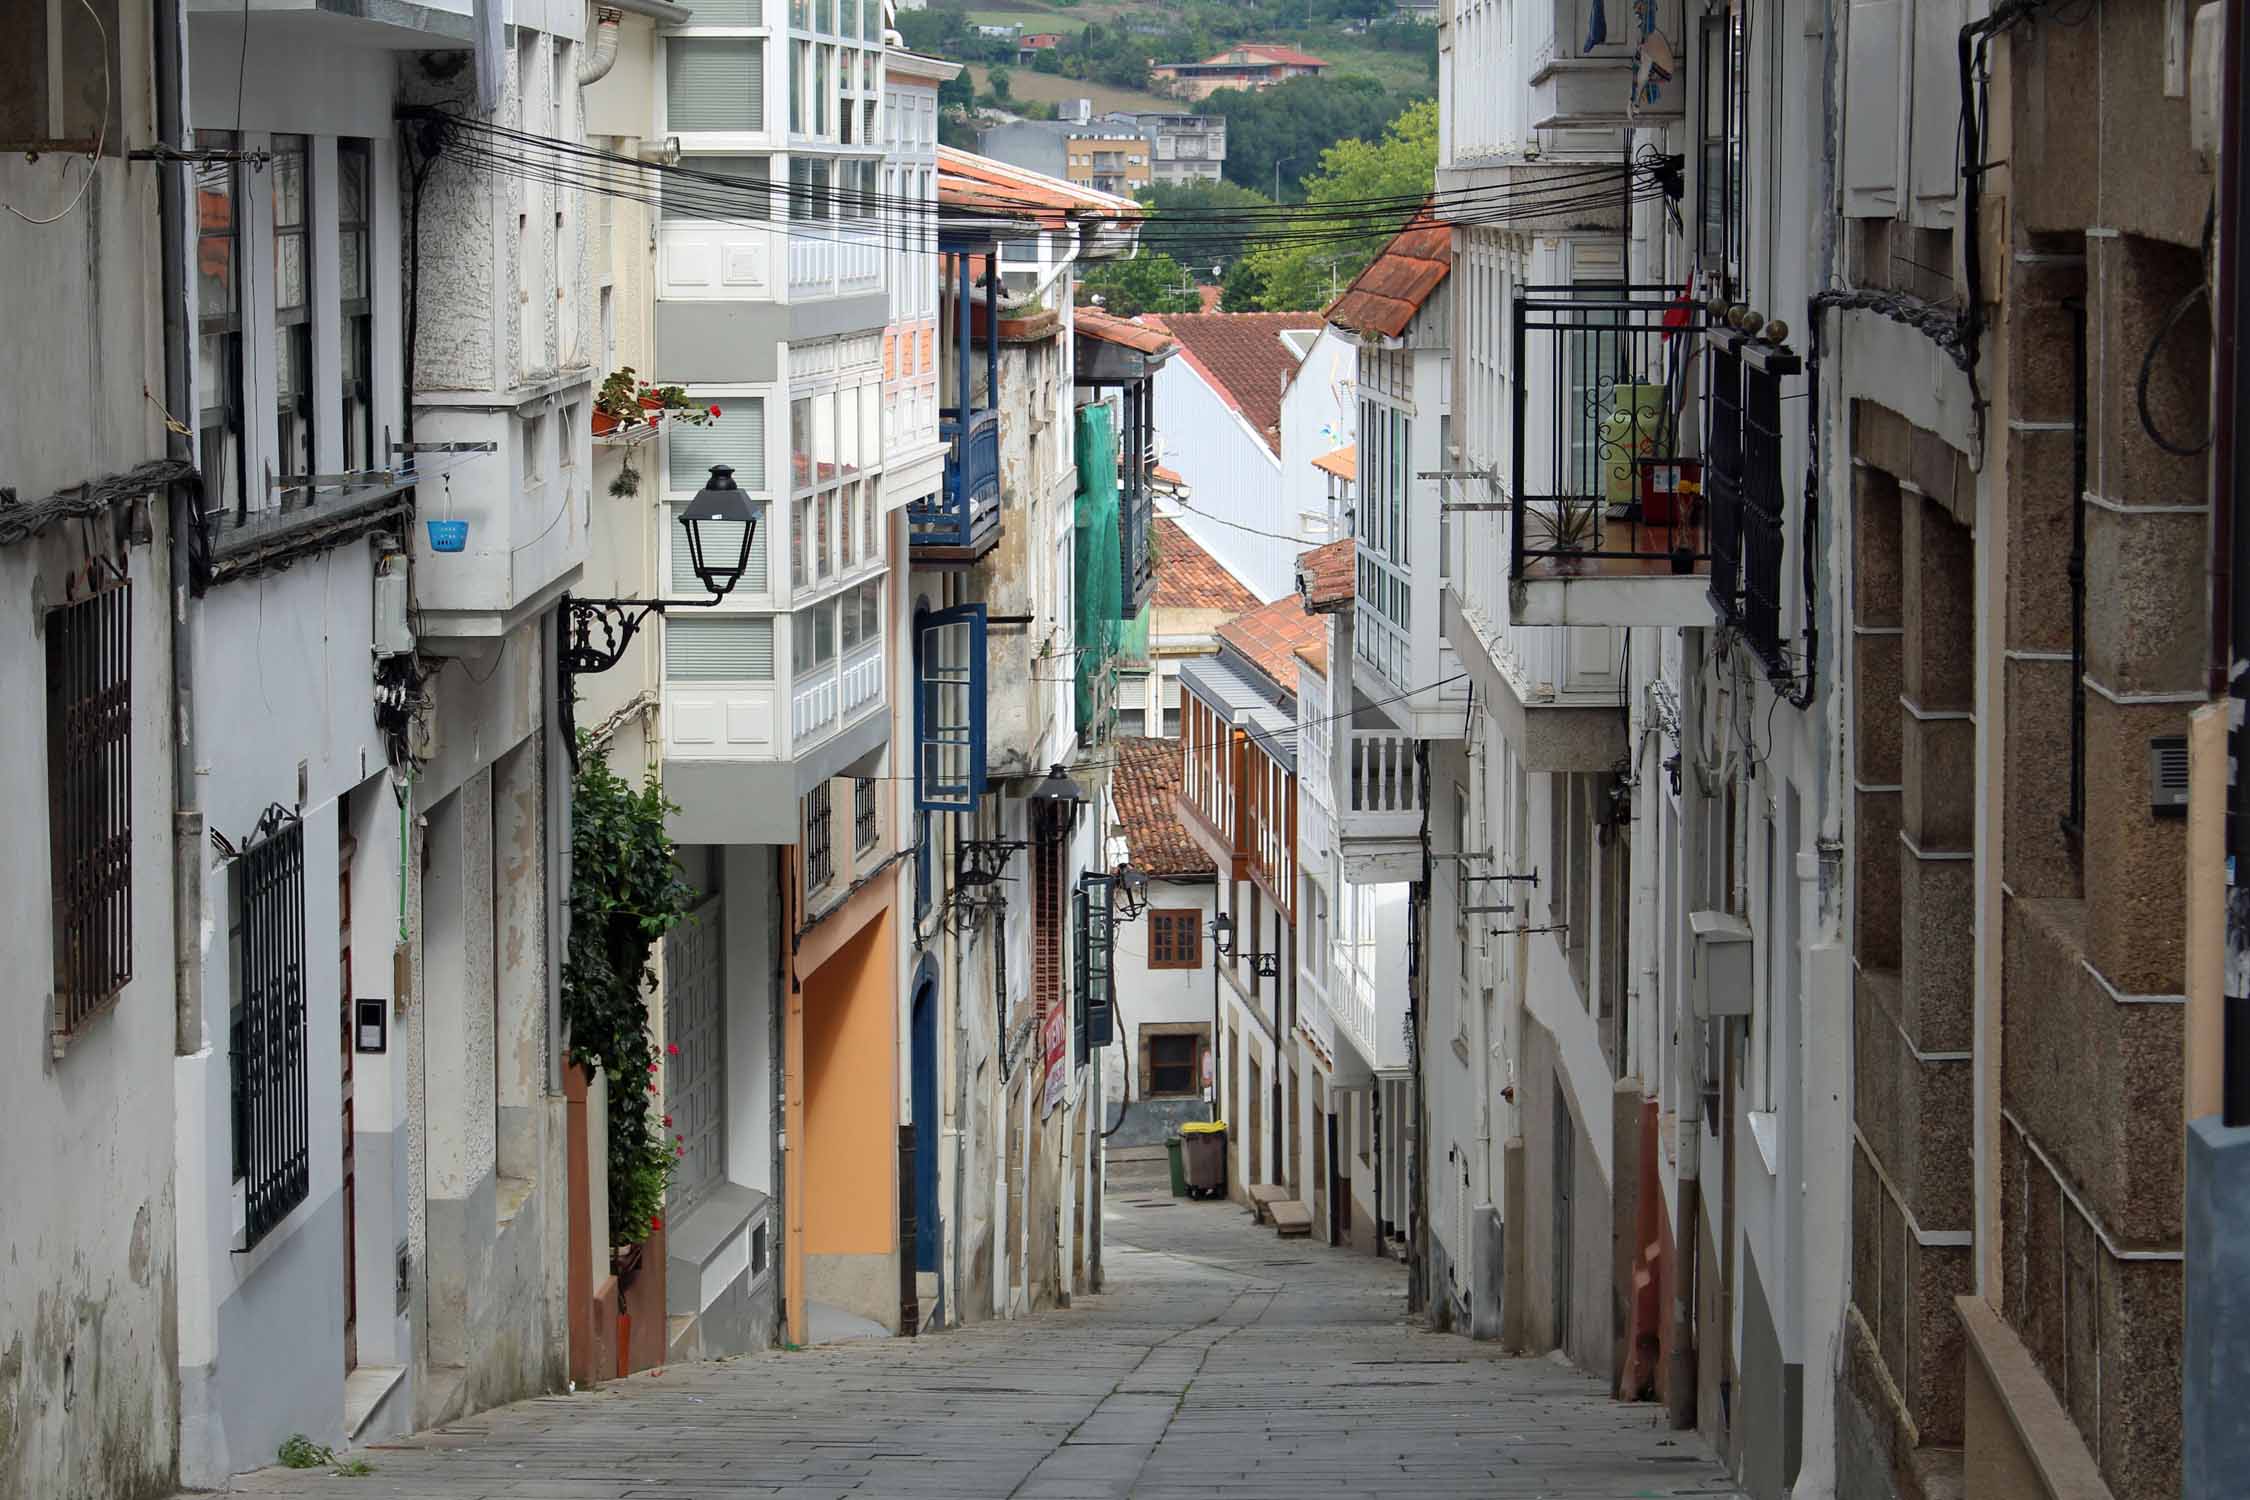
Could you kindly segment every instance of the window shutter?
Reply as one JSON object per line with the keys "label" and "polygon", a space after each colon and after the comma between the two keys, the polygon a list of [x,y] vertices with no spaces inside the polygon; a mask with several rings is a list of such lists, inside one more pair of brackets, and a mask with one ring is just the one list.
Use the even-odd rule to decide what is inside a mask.
{"label": "window shutter", "polygon": [[693,8],[693,25],[700,27],[755,27],[765,25],[762,0],[700,0]]}
{"label": "window shutter", "polygon": [[773,621],[767,617],[732,615],[669,615],[664,622],[665,680],[675,682],[770,681],[773,676]]}
{"label": "window shutter", "polygon": [[660,217],[667,221],[735,222],[770,218],[770,160],[763,156],[695,156],[680,163],[688,171],[734,180],[725,183],[674,174],[667,175],[660,202]]}
{"label": "window shutter", "polygon": [[740,489],[755,494],[767,492],[763,400],[755,397],[716,397],[709,403],[721,406],[722,415],[701,426],[667,422],[667,490],[684,498],[693,496],[707,483],[712,466],[731,466]]}
{"label": "window shutter", "polygon": [[666,41],[667,129],[673,132],[724,131],[750,132],[763,130],[763,41],[759,39],[673,38]]}
{"label": "window shutter", "polygon": [[1887,217],[1896,214],[1898,202],[1902,0],[1851,0],[1849,7],[1846,74],[1855,85],[1848,92],[1844,137],[1843,212],[1850,217]]}
{"label": "window shutter", "polygon": [[915,649],[917,687],[915,699],[916,767],[916,805],[919,810],[972,811],[986,788],[986,607],[980,603],[929,613],[918,621]]}
{"label": "window shutter", "polygon": [[1916,223],[1943,228],[1952,225],[1959,186],[1960,99],[1958,37],[1965,20],[1961,0],[1915,0],[1913,27],[1914,44],[1908,167],[1910,171]]}

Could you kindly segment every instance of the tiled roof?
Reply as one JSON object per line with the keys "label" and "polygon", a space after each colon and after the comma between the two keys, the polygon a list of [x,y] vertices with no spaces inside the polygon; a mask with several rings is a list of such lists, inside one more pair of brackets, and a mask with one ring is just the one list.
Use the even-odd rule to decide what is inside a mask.
{"label": "tiled roof", "polygon": [[1314,645],[1298,648],[1295,654],[1304,663],[1323,675],[1326,676],[1328,656],[1326,638]]}
{"label": "tiled roof", "polygon": [[1059,228],[1067,220],[1104,219],[1138,221],[1146,211],[1132,198],[1106,193],[960,149],[941,145],[939,149],[939,198],[942,207],[992,213],[1010,213],[1034,219],[1042,225]]}
{"label": "tiled roof", "polygon": [[1164,331],[1087,306],[1079,306],[1074,311],[1076,332],[1080,335],[1130,348],[1144,354],[1155,353],[1172,347],[1175,341]]}
{"label": "tiled roof", "polygon": [[1349,482],[1356,482],[1356,444],[1348,444],[1318,456],[1312,461],[1315,467]]}
{"label": "tiled roof", "polygon": [[1252,43],[1230,48],[1203,61],[1205,66],[1225,66],[1233,63],[1235,54],[1240,53],[1270,64],[1325,68],[1330,65],[1326,61],[1297,49],[1283,45]]}
{"label": "tiled roof", "polygon": [[1431,217],[1426,204],[1377,257],[1367,265],[1327,310],[1328,321],[1358,334],[1399,338],[1450,270],[1451,230]]}
{"label": "tiled roof", "polygon": [[1347,537],[1300,554],[1296,564],[1297,587],[1307,614],[1334,613],[1350,605],[1355,593],[1356,553],[1354,539]]}
{"label": "tiled roof", "polygon": [[1173,518],[1157,517],[1152,522],[1156,555],[1153,603],[1160,608],[1212,610],[1233,614],[1258,608],[1257,597],[1201,547]]}
{"label": "tiled roof", "polygon": [[1299,361],[1279,336],[1288,329],[1319,329],[1323,319],[1318,313],[1275,313],[1148,314],[1142,321],[1163,328],[1178,339],[1189,363],[1258,432],[1271,450],[1279,453],[1279,426],[1284,383]]}
{"label": "tiled roof", "polygon": [[1217,633],[1222,644],[1230,646],[1254,664],[1281,689],[1294,694],[1297,687],[1297,651],[1318,641],[1325,642],[1327,622],[1308,614],[1297,599],[1284,598],[1245,613],[1223,624]]}
{"label": "tiled roof", "polygon": [[1210,856],[1189,837],[1173,811],[1173,799],[1181,784],[1181,746],[1177,740],[1118,736],[1114,741],[1115,763],[1111,785],[1116,815],[1127,845],[1128,857],[1137,870],[1153,877],[1208,874],[1216,869]]}

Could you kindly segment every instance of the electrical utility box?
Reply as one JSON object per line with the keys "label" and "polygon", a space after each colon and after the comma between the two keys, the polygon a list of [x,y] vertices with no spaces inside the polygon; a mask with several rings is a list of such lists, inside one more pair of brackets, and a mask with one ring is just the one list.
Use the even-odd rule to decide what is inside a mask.
{"label": "electrical utility box", "polygon": [[408,589],[407,560],[404,552],[384,551],[377,555],[373,585],[372,651],[377,658],[411,654],[415,648],[408,617]]}
{"label": "electrical utility box", "polygon": [[1695,1014],[1700,1018],[1747,1016],[1752,1012],[1754,990],[1752,930],[1746,920],[1729,913],[1699,909],[1688,914],[1695,943],[1691,993]]}

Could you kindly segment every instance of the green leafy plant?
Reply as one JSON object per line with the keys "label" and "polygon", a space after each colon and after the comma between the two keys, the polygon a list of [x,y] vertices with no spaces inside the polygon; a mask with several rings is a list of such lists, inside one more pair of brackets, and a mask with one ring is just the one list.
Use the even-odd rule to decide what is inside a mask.
{"label": "green leafy plant", "polygon": [[292,1469],[308,1469],[333,1466],[336,1460],[333,1450],[327,1446],[315,1444],[302,1433],[291,1435],[281,1443],[277,1452],[277,1459],[281,1466]]}
{"label": "green leafy plant", "polygon": [[692,400],[681,385],[656,385],[639,378],[633,367],[621,367],[606,377],[596,396],[594,412],[615,425],[617,431],[627,432],[644,423],[652,431],[655,424],[667,418],[690,425],[702,426],[721,415],[721,407]]}
{"label": "green leafy plant", "polygon": [[649,1029],[648,997],[655,978],[649,959],[655,944],[687,916],[696,894],[683,877],[664,824],[675,807],[665,799],[652,770],[637,789],[611,770],[602,754],[582,738],[572,806],[571,934],[560,987],[573,1062],[607,1075],[608,1166],[611,1234],[614,1244],[637,1244],[661,1227],[665,1190],[685,1146],[650,1102],[658,1090],[659,1063]]}
{"label": "green leafy plant", "polygon": [[334,1471],[338,1477],[365,1477],[375,1472],[375,1466],[363,1457],[356,1456],[336,1464]]}

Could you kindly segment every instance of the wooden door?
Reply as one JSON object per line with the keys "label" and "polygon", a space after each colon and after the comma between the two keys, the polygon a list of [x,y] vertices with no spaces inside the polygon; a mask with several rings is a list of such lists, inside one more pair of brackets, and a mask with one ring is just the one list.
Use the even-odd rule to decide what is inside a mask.
{"label": "wooden door", "polygon": [[1575,1159],[1575,1127],[1569,1108],[1564,1080],[1558,1075],[1555,1080],[1553,1171],[1554,1175],[1553,1266],[1553,1311],[1555,1347],[1570,1353],[1569,1329],[1572,1300],[1572,1191]]}
{"label": "wooden door", "polygon": [[355,1133],[354,1102],[355,1051],[354,994],[351,918],[352,906],[352,867],[357,844],[348,832],[340,840],[338,886],[340,1052],[341,1198],[343,1215],[342,1272],[343,1340],[345,1369],[348,1374],[357,1365]]}

